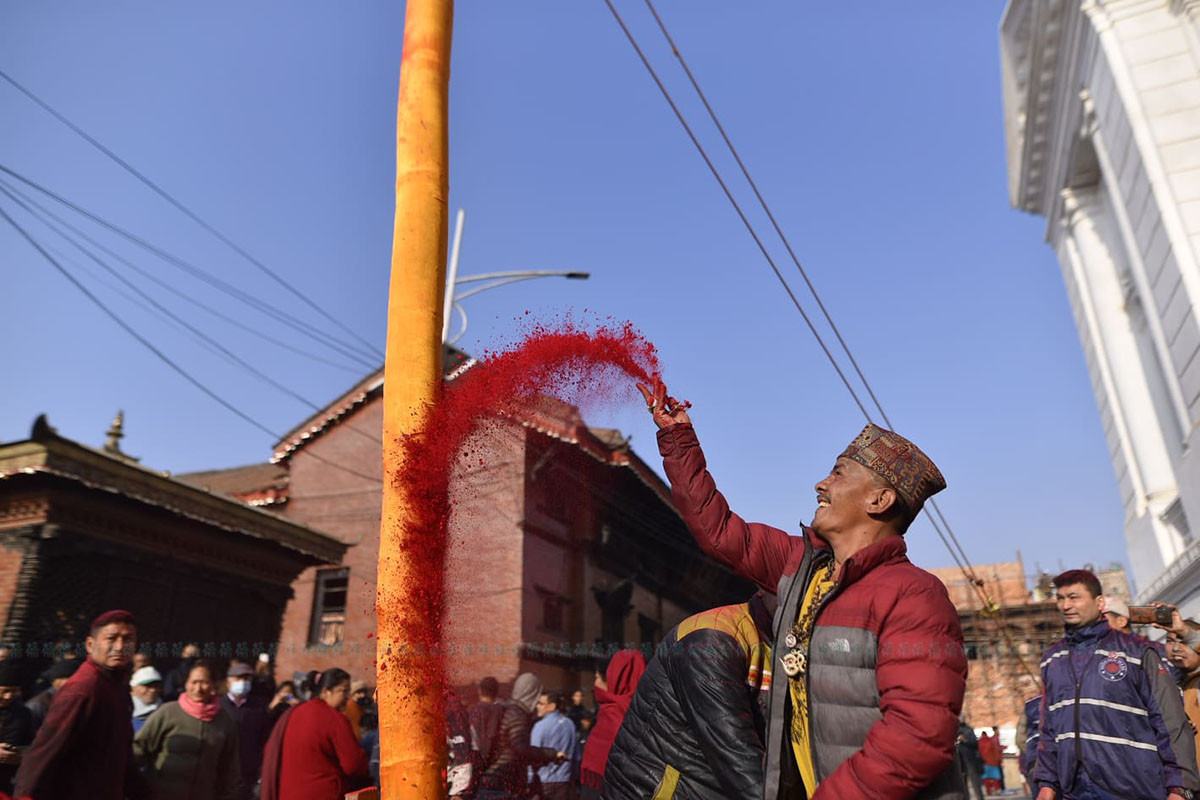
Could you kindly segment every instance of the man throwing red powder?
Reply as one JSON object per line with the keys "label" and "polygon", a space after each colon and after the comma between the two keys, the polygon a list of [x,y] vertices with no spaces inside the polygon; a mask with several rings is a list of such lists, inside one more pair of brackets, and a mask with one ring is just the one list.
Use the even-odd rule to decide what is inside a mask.
{"label": "man throwing red powder", "polygon": [[811,525],[796,536],[763,524],[748,523],[731,511],[709,472],[685,403],[674,400],[659,380],[652,391],[638,384],[659,431],[658,442],[677,508],[702,549],[780,599],[773,632],[774,679],[769,696],[763,797],[767,800],[947,799],[967,796],[953,756],[965,686],[966,662],[957,614],[940,580],[908,562],[903,535],[927,498],[946,487],[939,469],[917,446],[892,432],[869,424],[838,457],[830,474],[816,484],[817,508]]}

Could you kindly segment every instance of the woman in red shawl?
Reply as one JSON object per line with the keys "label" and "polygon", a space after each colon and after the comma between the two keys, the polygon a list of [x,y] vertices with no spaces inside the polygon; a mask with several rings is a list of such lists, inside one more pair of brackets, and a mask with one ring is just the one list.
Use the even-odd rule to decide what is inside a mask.
{"label": "woman in red shawl", "polygon": [[331,668],[322,673],[310,672],[306,684],[311,687],[312,699],[291,708],[276,723],[264,751],[261,797],[265,800],[340,800],[356,783],[355,778],[367,776],[368,755],[355,737],[350,722],[341,712],[349,699],[350,675],[341,669]]}
{"label": "woman in red shawl", "polygon": [[1003,753],[998,734],[991,736],[985,731],[980,738],[978,743],[980,755],[984,764],[983,779],[984,788],[987,795],[999,793],[1003,787],[1002,765]]}
{"label": "woman in red shawl", "polygon": [[637,684],[646,668],[646,660],[640,652],[635,650],[621,650],[614,655],[603,678],[597,673],[594,689],[594,695],[598,708],[595,725],[590,734],[584,750],[581,767],[581,800],[599,800],[608,756],[616,736],[633,697]]}

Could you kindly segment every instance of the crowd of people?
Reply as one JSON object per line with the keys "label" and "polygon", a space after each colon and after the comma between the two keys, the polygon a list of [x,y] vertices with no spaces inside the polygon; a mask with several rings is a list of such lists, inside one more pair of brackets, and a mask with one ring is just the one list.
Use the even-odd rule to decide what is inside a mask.
{"label": "crowd of people", "polygon": [[0,659],[0,792],[14,797],[51,800],[86,797],[113,800],[337,800],[348,790],[370,785],[369,761],[376,722],[370,688],[338,668],[308,674],[300,681],[275,682],[269,657],[252,664],[235,659],[221,665],[200,657],[197,645],[185,646],[179,661],[161,671],[144,652],[137,652],[136,619],[127,611],[105,611],[91,623],[82,659],[67,651],[39,679],[46,687],[22,704],[16,662]]}
{"label": "crowd of people", "polygon": [[[446,794],[468,800],[523,800],[527,798],[598,800],[964,799],[1001,789],[1000,746],[989,733],[976,744],[982,790],[965,769],[961,745],[971,732],[960,720],[968,666],[957,614],[941,581],[907,561],[904,534],[927,498],[946,486],[940,471],[914,443],[869,424],[838,457],[829,475],[815,485],[817,512],[799,536],[738,517],[717,490],[686,409],[659,384],[644,390],[677,509],[702,549],[760,588],[747,602],[703,611],[673,627],[647,661],[641,651],[620,650],[594,675],[594,710],[584,705],[585,693],[548,691],[533,673],[518,674],[505,694],[494,677],[479,681],[477,701],[467,705],[446,691]],[[31,800],[178,798],[188,800],[332,800],[378,777],[379,741],[369,688],[338,668],[275,686],[268,663],[232,662],[221,669],[191,651],[163,675],[152,663],[133,663],[137,629],[130,613],[110,610],[92,622],[83,661],[46,671],[46,689],[22,705],[16,685],[0,685],[0,778]],[[1200,625],[1163,606],[1152,615],[1167,641],[1153,642],[1131,628],[1132,609],[1104,595],[1095,574],[1072,569],[1053,579],[1065,634],[1041,656],[1042,695],[1026,704],[1024,771],[1039,800],[1191,800],[1200,788],[1196,757],[1200,702]],[[0,660],[0,684],[14,681]]]}

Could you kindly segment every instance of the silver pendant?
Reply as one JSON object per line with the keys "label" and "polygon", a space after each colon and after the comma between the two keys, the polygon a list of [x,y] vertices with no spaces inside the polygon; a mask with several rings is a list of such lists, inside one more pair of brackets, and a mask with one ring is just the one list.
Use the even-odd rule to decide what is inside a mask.
{"label": "silver pendant", "polygon": [[793,650],[783,655],[782,660],[782,664],[785,673],[790,679],[804,674],[806,658],[803,653]]}
{"label": "silver pendant", "polygon": [[797,635],[793,632],[788,632],[784,639],[784,646],[790,649],[795,648],[798,643]]}

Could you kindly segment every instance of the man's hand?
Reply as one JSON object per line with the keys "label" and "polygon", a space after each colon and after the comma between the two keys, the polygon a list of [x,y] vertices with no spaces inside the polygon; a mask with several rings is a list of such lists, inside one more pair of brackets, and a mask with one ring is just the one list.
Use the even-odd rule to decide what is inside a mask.
{"label": "man's hand", "polygon": [[555,762],[560,764],[566,762],[570,757],[564,752],[560,751],[556,753]]}
{"label": "man's hand", "polygon": [[1165,626],[1157,623],[1153,623],[1156,628],[1174,633],[1181,639],[1184,639],[1188,631],[1187,626],[1178,610],[1175,606],[1159,601],[1154,601],[1149,604],[1156,607],[1167,607],[1172,609],[1172,623],[1170,627]]}
{"label": "man's hand", "polygon": [[1051,787],[1045,786],[1040,789],[1035,800],[1056,800],[1056,791]]}
{"label": "man's hand", "polygon": [[635,385],[642,395],[657,427],[661,429],[676,423],[690,423],[690,418],[686,410],[691,404],[687,402],[681,402],[668,395],[666,387],[661,380],[656,378],[652,388],[648,388],[639,383]]}
{"label": "man's hand", "polygon": [[1168,800],[1185,800],[1183,795],[1181,795],[1174,791],[1171,791],[1168,796]]}
{"label": "man's hand", "polygon": [[19,765],[22,759],[19,751],[11,745],[6,743],[0,743],[0,764],[11,765]]}

